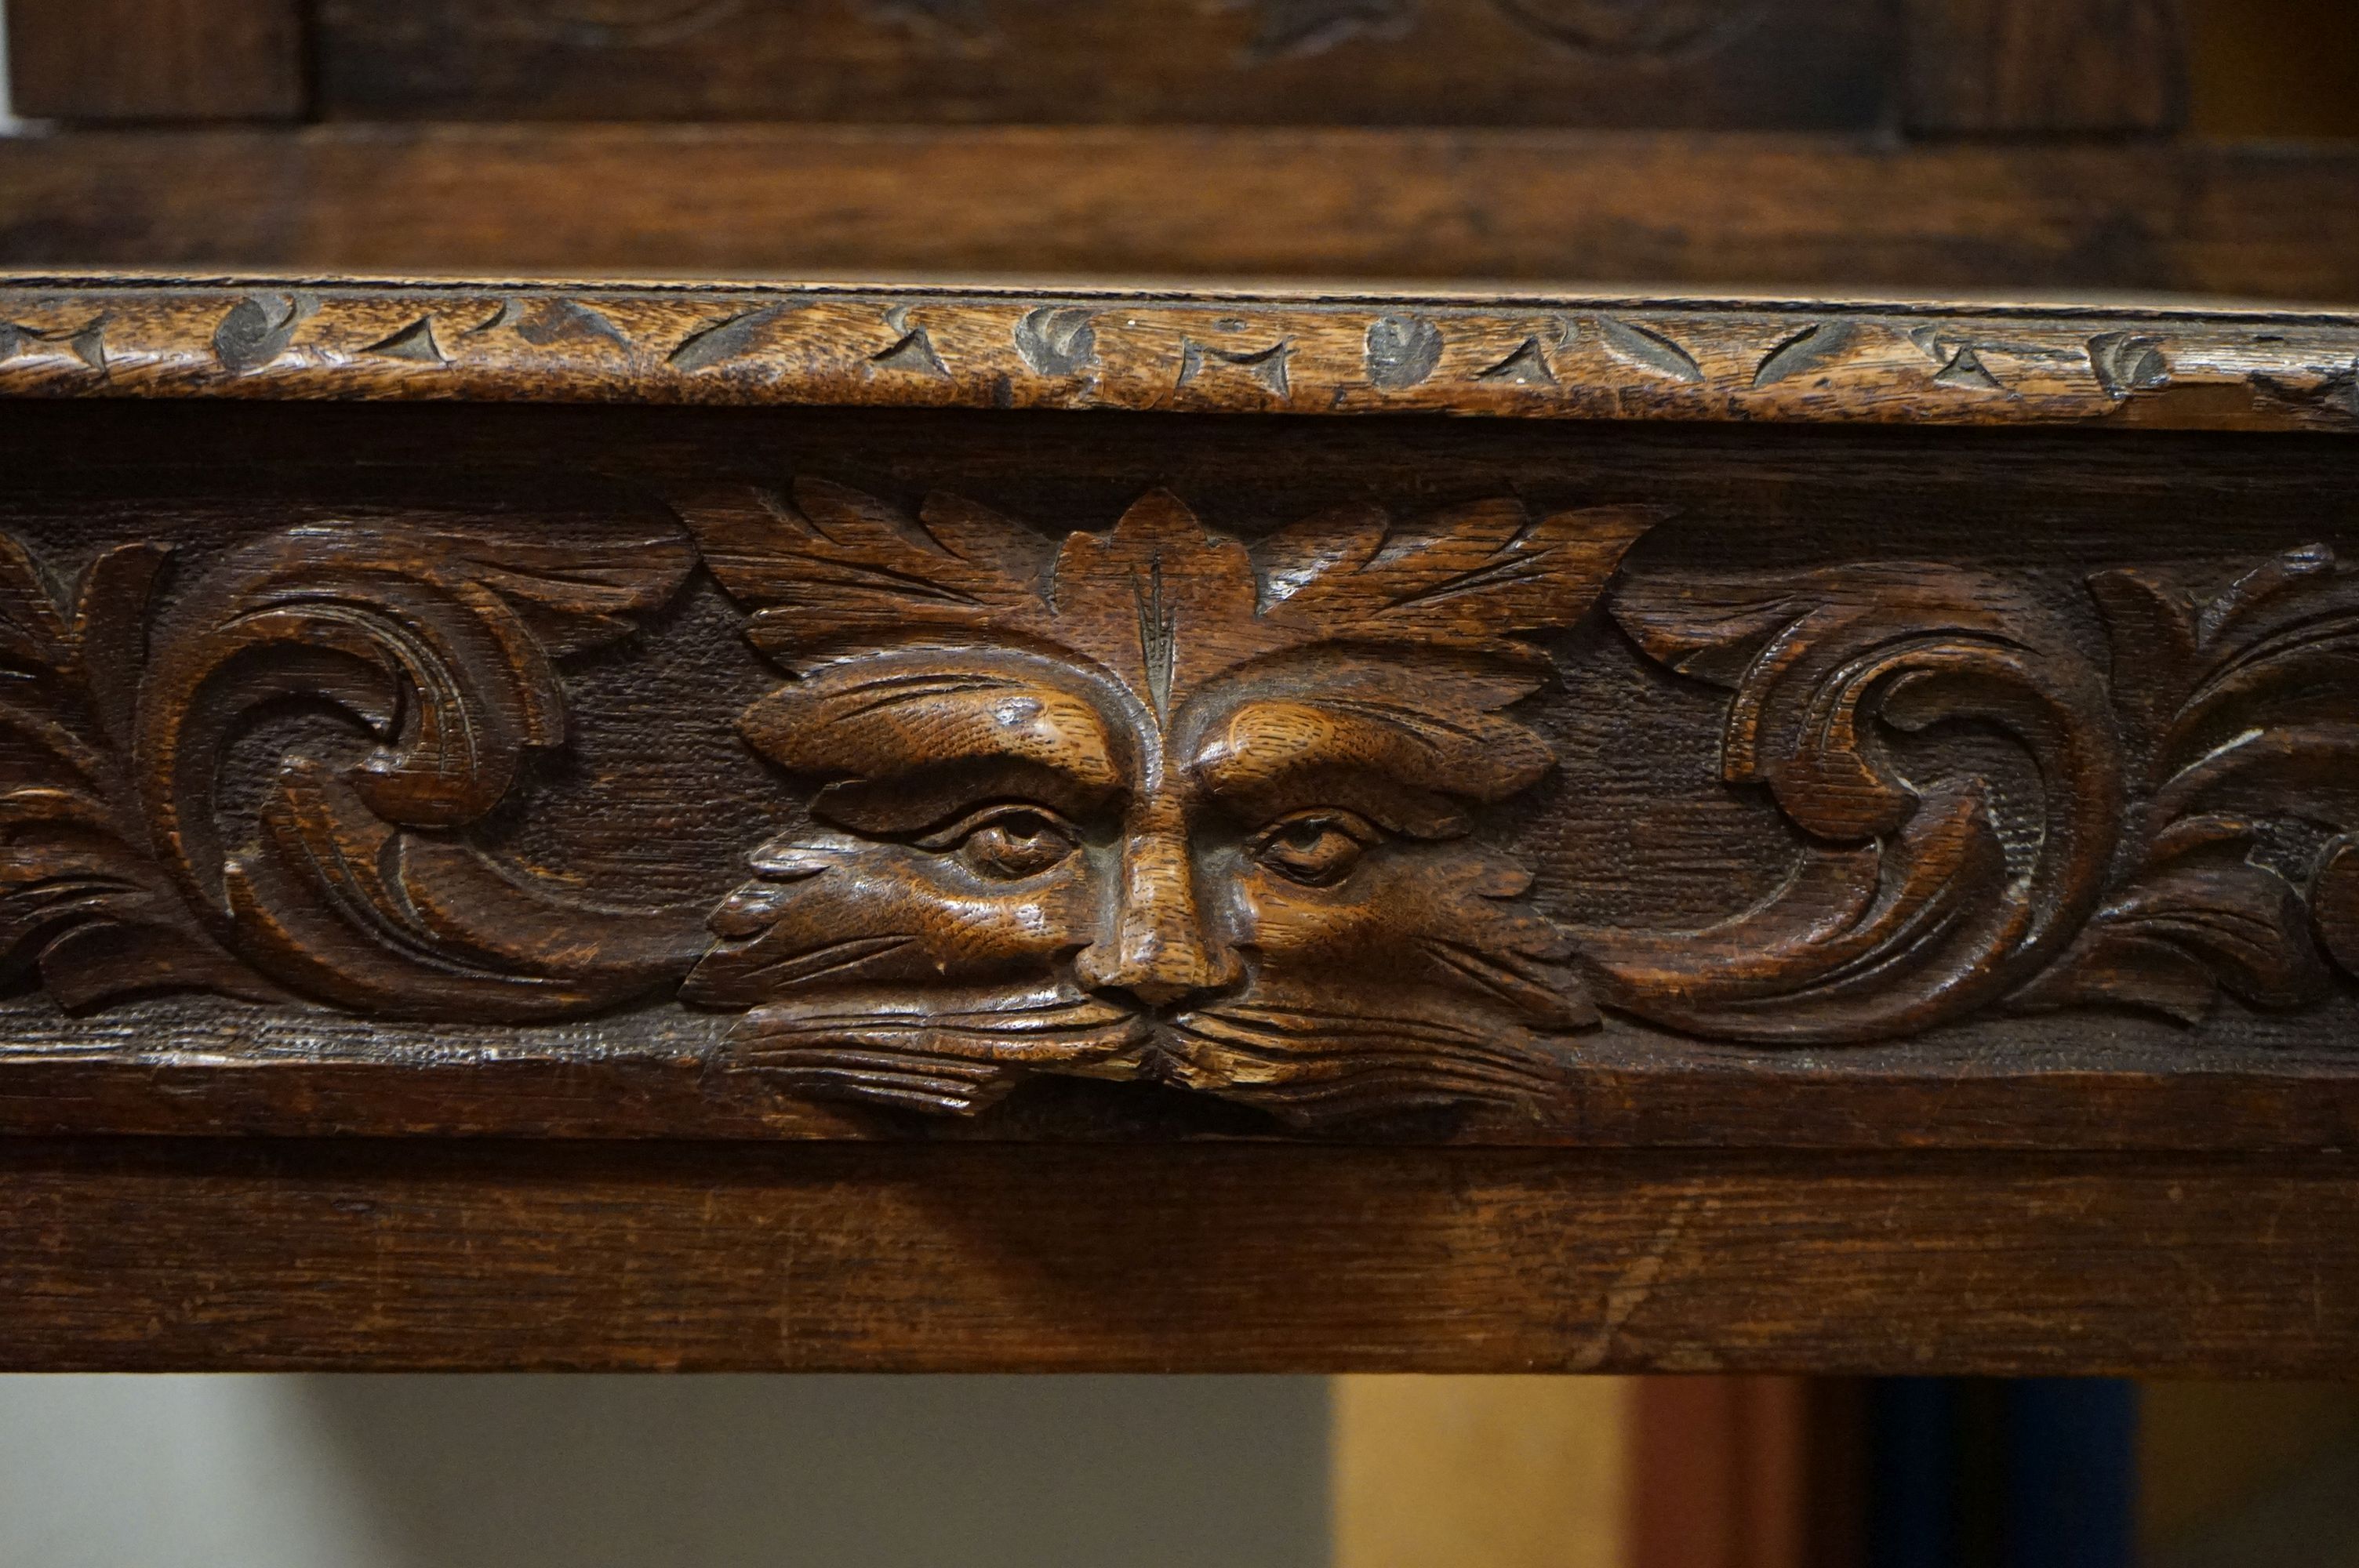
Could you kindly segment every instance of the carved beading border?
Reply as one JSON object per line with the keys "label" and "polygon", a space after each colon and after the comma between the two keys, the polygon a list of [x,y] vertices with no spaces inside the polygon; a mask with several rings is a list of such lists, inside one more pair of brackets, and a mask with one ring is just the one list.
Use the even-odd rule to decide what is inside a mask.
{"label": "carved beading border", "polygon": [[0,395],[516,401],[669,405],[775,405],[1317,414],[1418,413],[1544,418],[2006,426],[2099,423],[2172,429],[2359,431],[2359,318],[2334,312],[1579,297],[1304,294],[696,284],[603,284],[0,276]]}

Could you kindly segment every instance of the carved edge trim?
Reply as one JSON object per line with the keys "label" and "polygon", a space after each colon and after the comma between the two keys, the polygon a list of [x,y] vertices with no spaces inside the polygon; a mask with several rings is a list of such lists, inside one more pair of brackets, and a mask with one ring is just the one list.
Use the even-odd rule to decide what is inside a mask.
{"label": "carved edge trim", "polygon": [[2176,429],[2359,431],[2359,317],[2305,311],[2218,312],[1831,303],[1334,296],[899,288],[255,280],[130,282],[97,276],[0,278],[0,395],[441,400],[741,406],[779,405],[1323,414],[1399,412],[1543,418],[2007,426],[2091,423]]}

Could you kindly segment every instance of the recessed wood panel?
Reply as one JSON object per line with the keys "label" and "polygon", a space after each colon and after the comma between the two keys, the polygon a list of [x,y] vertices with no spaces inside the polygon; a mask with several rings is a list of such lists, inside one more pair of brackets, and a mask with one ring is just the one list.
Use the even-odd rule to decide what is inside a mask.
{"label": "recessed wood panel", "polygon": [[19,117],[90,123],[296,119],[308,105],[303,17],[299,0],[14,0],[5,15],[11,111]]}
{"label": "recessed wood panel", "polygon": [[2180,0],[1906,0],[1907,127],[1915,134],[2014,136],[2165,134],[2180,128],[2187,114],[2187,16]]}
{"label": "recessed wood panel", "polygon": [[316,19],[321,105],[329,116],[368,118],[757,119],[909,122],[1556,124],[1699,128],[1839,128],[1873,124],[1887,106],[1891,38],[1886,8],[1870,0],[1106,0],[1081,6],[1054,0],[803,0],[763,5],[727,0],[505,0],[499,4],[324,0]]}

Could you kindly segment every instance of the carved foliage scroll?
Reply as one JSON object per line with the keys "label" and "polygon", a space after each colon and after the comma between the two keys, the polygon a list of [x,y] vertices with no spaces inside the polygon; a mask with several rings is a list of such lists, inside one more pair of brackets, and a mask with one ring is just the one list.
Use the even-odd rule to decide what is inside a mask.
{"label": "carved foliage scroll", "polygon": [[2223,989],[2260,1006],[2294,1006],[2321,1000],[2330,988],[2329,958],[2359,974],[2359,578],[2338,571],[2332,551],[2316,546],[2290,551],[2209,592],[2137,569],[2105,572],[2091,581],[2114,638],[2114,694],[2144,764],[2120,859],[2124,868],[2103,907],[2062,959],[2023,1000],[2050,1005],[2108,1000],[2149,1008],[2194,1022]]}
{"label": "carved foliage scroll", "polygon": [[60,580],[15,538],[0,537],[0,744],[6,746],[5,783],[0,783],[0,957],[12,976],[36,969],[44,987],[66,1007],[87,1007],[130,990],[179,986],[266,996],[270,989],[215,944],[156,859],[127,756],[148,602],[168,555],[163,546],[135,544],[101,553],[71,582]]}
{"label": "carved foliage scroll", "polygon": [[[1180,497],[1156,491],[1095,528],[1050,534],[947,493],[910,509],[810,477],[782,492],[738,483],[671,497],[679,519],[542,536],[501,520],[334,522],[277,530],[184,562],[161,543],[98,549],[69,570],[0,535],[0,980],[38,983],[70,1010],[176,989],[382,1017],[496,1023],[587,1016],[645,1000],[733,1013],[731,1060],[797,1091],[938,1112],[979,1111],[1038,1072],[1158,1083],[1228,1097],[1302,1126],[1474,1102],[1514,1108],[1565,1093],[1578,1034],[1611,1012],[1702,1039],[1813,1045],[1892,1039],[1997,1009],[2130,1008],[2194,1025],[2217,1004],[2302,1007],[2359,972],[2359,579],[2314,546],[2217,577],[2125,567],[2071,585],[1952,564],[1879,560],[1787,574],[1618,573],[1658,513],[1637,505],[1546,511],[1495,498],[1412,515],[1347,505],[1247,540],[1210,530]],[[738,606],[775,686],[742,713],[682,714],[682,724],[734,727],[808,815],[750,855],[750,875],[716,907],[612,907],[495,846],[488,823],[533,799],[536,756],[567,745],[566,661],[621,639],[671,599],[700,560]],[[1495,813],[1557,765],[1528,707],[1558,687],[1543,642],[1603,608],[1642,658],[1722,693],[1716,789],[1760,793],[1793,829],[1794,860],[1772,893],[1701,928],[1652,931],[1584,922],[1579,886],[1539,887]]]}
{"label": "carved foliage scroll", "polygon": [[[136,544],[101,555],[69,590],[14,540],[0,551],[0,630],[9,663],[4,720],[13,740],[0,920],[12,962],[38,965],[51,993],[75,1007],[136,991],[196,987],[255,998],[292,992],[392,1017],[521,1020],[606,1006],[660,982],[680,964],[694,922],[649,912],[592,909],[476,852],[462,834],[516,790],[526,753],[562,743],[566,713],[552,660],[617,636],[677,588],[692,558],[677,532],[558,546],[486,526],[463,532],[340,524],[294,528],[249,543],[201,575],[147,630],[147,602],[168,561],[162,547]],[[257,840],[231,843],[216,795],[231,750],[260,720],[297,705],[327,706],[375,743],[357,764],[339,769],[298,749],[283,757],[259,809]]]}
{"label": "carved foliage scroll", "polygon": [[[2260,1006],[2298,1006],[2327,993],[2330,959],[2359,972],[2359,579],[2337,571],[2331,551],[2317,546],[2290,551],[2212,590],[2140,570],[2104,571],[2088,582],[2113,641],[2110,682],[2071,629],[2006,578],[1921,562],[1835,568],[1782,579],[1690,578],[1631,584],[1615,611],[1641,649],[1670,667],[1731,689],[1723,775],[1733,785],[1764,785],[1810,843],[1783,889],[1756,907],[1700,932],[1582,931],[1608,1001],[1635,1014],[1712,1037],[1796,1042],[1864,1040],[1904,1034],[1999,1001],[2021,1009],[2105,1002],[2199,1022],[2223,989]],[[1986,775],[1895,758],[1897,733],[2000,731],[2018,746],[2038,784],[2028,801],[2004,806]]]}

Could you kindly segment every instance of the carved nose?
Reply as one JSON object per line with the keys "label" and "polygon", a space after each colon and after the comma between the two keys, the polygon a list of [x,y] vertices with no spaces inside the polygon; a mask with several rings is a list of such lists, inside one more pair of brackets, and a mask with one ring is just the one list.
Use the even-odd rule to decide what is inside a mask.
{"label": "carved nose", "polygon": [[1083,985],[1093,989],[1125,991],[1151,1009],[1162,1009],[1196,994],[1234,984],[1243,971],[1235,953],[1206,932],[1197,901],[1193,869],[1182,833],[1135,835],[1124,849],[1119,904],[1113,915],[1113,929],[1080,954],[1075,968]]}

